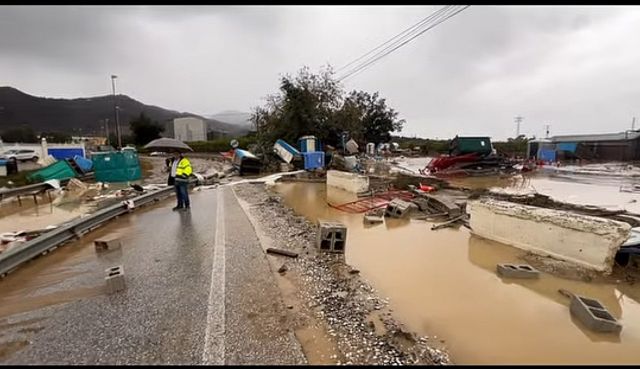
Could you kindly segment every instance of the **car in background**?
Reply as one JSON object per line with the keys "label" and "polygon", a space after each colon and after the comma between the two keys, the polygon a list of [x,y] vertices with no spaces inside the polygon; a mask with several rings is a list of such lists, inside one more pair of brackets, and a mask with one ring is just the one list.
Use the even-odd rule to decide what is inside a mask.
{"label": "car in background", "polygon": [[136,148],[132,146],[126,146],[121,149],[123,151],[130,151],[137,152]]}
{"label": "car in background", "polygon": [[5,153],[0,154],[0,160],[5,160],[14,159],[18,161],[32,161],[36,162],[39,160],[39,156],[34,150],[24,149],[15,149],[11,150],[3,152]]}
{"label": "car in background", "polygon": [[155,151],[148,154],[151,156],[164,156],[167,154],[164,152]]}

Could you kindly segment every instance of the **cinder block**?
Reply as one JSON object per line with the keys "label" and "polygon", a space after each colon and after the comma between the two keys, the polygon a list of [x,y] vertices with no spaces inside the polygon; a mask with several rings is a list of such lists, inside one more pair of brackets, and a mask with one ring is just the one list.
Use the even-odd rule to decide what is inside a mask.
{"label": "cinder block", "polygon": [[346,226],[342,223],[335,221],[329,221],[319,220],[319,227],[317,239],[317,246],[321,251],[339,253],[344,253],[346,244],[347,230]]}
{"label": "cinder block", "polygon": [[112,294],[125,289],[124,271],[122,266],[117,266],[104,270],[108,274],[105,278],[107,289],[107,294]]}
{"label": "cinder block", "polygon": [[94,243],[96,251],[100,252],[101,251],[109,251],[121,248],[121,242],[118,236],[108,236],[103,238],[95,240]]}
{"label": "cinder block", "polygon": [[497,271],[498,275],[508,278],[514,278],[531,279],[539,277],[540,272],[534,268],[528,265],[522,264],[518,265],[512,264],[497,264]]}
{"label": "cinder block", "polygon": [[415,204],[404,201],[400,199],[393,199],[387,206],[385,213],[385,216],[388,216],[396,218],[403,218],[409,215],[413,210],[419,208]]}
{"label": "cinder block", "polygon": [[623,326],[618,322],[598,300],[573,295],[571,300],[570,309],[571,314],[583,323],[587,327],[591,330],[598,332],[606,332],[619,333]]}
{"label": "cinder block", "polygon": [[383,221],[384,221],[382,216],[369,215],[365,215],[363,220],[365,224],[372,224],[383,223]]}

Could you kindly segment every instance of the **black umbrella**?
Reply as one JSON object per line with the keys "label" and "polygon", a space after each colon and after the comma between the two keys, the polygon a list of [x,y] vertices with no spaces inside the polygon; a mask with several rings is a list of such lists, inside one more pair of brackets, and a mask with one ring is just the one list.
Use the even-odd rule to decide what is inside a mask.
{"label": "black umbrella", "polygon": [[144,148],[149,149],[156,149],[164,151],[177,151],[179,152],[192,151],[194,150],[183,142],[179,140],[171,138],[159,138],[148,143]]}

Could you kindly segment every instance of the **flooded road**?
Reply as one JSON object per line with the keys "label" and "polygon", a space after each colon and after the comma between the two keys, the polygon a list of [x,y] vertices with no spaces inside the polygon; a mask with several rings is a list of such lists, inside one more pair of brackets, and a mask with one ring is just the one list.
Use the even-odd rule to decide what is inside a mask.
{"label": "flooded road", "polygon": [[[464,364],[570,364],[639,363],[640,357],[640,287],[626,284],[600,284],[562,279],[544,273],[539,280],[501,280],[495,273],[496,264],[502,262],[518,262],[522,254],[520,250],[472,236],[466,228],[430,231],[431,223],[427,221],[387,219],[382,225],[364,226],[362,214],[347,214],[327,206],[327,201],[337,204],[355,200],[350,194],[334,189],[327,191],[324,184],[300,183],[279,183],[275,189],[285,196],[285,202],[297,212],[314,221],[320,218],[341,220],[348,226],[346,261],[360,271],[384,297],[388,297],[397,318],[421,335],[436,335],[438,339],[444,339],[455,363]],[[624,326],[619,337],[593,333],[584,329],[569,313],[568,300],[556,291],[560,288],[599,299]],[[613,200],[613,190],[605,197],[591,187],[583,196],[584,200],[605,202]],[[549,186],[558,194],[572,195],[571,190],[554,183]],[[541,188],[550,179],[534,177],[533,181]],[[506,181],[504,187],[517,188],[518,183]],[[569,182],[565,186],[580,186]]]}
{"label": "flooded road", "polygon": [[[446,178],[452,185],[469,188],[485,188],[500,189],[512,193],[530,193],[537,192],[551,197],[559,201],[568,202],[583,205],[593,205],[613,209],[621,209],[640,214],[640,193],[620,192],[621,187],[640,183],[640,178],[634,175],[623,176],[624,171],[596,172],[590,175],[572,174],[563,170],[559,171],[555,168],[546,168],[533,173],[500,178],[488,177]],[[415,171],[424,167],[431,158],[408,158],[399,162],[402,166]],[[574,169],[579,173],[589,171]]]}
{"label": "flooded road", "polygon": [[[302,351],[290,332],[290,322],[282,318],[287,309],[279,299],[279,291],[261,246],[250,223],[229,188],[193,192],[190,212],[175,212],[171,210],[175,203],[169,198],[114,220],[80,238],[23,265],[0,281],[0,364],[118,365],[141,364],[266,364],[291,365],[305,362]],[[105,283],[105,269],[119,265],[123,266],[126,289],[109,295]],[[92,241],[107,235],[119,236],[122,244],[120,248],[104,252],[96,252]]]}

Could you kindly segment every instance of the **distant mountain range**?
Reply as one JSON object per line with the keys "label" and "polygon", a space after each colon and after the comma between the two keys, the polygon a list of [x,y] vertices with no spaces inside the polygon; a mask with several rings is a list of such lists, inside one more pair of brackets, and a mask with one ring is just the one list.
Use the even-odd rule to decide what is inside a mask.
{"label": "distant mountain range", "polygon": [[225,111],[215,114],[205,116],[208,118],[215,120],[250,129],[253,125],[250,119],[252,114],[244,112],[229,110],[230,111]]}
{"label": "distant mountain range", "polygon": [[[113,96],[109,95],[87,98],[65,99],[32,96],[12,87],[0,87],[0,132],[25,124],[38,133],[48,131],[87,136],[92,135],[105,135],[103,119],[109,119],[110,132],[115,133],[115,125]],[[192,116],[202,118],[207,124],[209,131],[231,135],[240,135],[249,132],[249,127],[243,124],[236,124],[236,119],[228,123],[215,118],[201,116],[185,112],[180,112],[142,103],[126,95],[118,95],[117,99],[120,109],[119,116],[120,124],[123,134],[129,134],[129,121],[139,116],[143,112],[153,120],[164,124],[168,121],[179,117]],[[230,115],[222,114],[231,118],[240,116],[234,112]]]}

